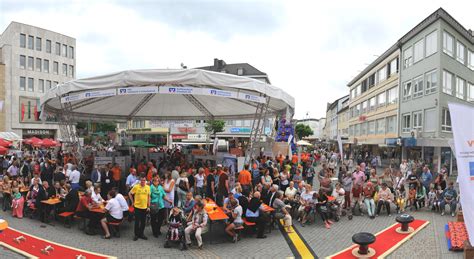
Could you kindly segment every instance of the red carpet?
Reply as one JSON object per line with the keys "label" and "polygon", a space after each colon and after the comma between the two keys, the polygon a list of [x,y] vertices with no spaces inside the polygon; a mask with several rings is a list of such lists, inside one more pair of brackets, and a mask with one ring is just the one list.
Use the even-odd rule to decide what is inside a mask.
{"label": "red carpet", "polygon": [[[410,234],[400,234],[395,231],[400,225],[399,223],[395,223],[395,224],[383,230],[375,235],[376,239],[375,243],[368,246],[374,249],[376,253],[372,258],[383,258],[392,252],[402,244],[408,240],[419,231],[423,228],[429,224],[429,222],[424,220],[414,220],[410,225],[414,230],[414,232]],[[359,245],[354,245],[338,253],[328,257],[334,259],[344,259],[357,258],[352,255],[352,250]]]}
{"label": "red carpet", "polygon": [[[93,259],[116,258],[108,256],[85,251],[52,242],[18,231],[11,228],[9,228],[0,233],[0,246],[4,246],[13,251],[21,254],[29,258],[79,258],[80,255],[82,255],[82,259]],[[48,246],[50,246],[54,249],[49,251],[49,255],[45,254],[40,251]],[[22,235],[26,239],[18,243],[13,240]]]}

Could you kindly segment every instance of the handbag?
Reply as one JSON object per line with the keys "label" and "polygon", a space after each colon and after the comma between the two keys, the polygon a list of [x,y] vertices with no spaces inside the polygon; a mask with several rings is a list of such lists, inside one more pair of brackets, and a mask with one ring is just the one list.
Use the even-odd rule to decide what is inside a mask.
{"label": "handbag", "polygon": [[150,213],[153,214],[157,214],[159,211],[158,204],[156,203],[151,203],[150,206]]}

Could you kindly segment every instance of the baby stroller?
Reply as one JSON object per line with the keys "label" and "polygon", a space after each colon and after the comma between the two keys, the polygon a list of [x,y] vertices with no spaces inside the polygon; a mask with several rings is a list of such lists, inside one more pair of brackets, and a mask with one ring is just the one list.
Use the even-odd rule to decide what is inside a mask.
{"label": "baby stroller", "polygon": [[185,250],[187,249],[185,241],[185,237],[184,228],[186,224],[186,221],[181,210],[176,207],[175,207],[170,214],[168,221],[169,223],[169,227],[167,232],[164,246],[165,248],[169,248],[171,247],[171,243],[179,243],[180,247],[181,250]]}

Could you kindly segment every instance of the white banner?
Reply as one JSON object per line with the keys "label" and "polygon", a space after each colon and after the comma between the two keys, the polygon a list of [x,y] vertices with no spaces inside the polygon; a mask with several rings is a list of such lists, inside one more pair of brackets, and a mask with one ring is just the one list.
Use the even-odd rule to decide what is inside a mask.
{"label": "white banner", "polygon": [[455,149],[457,161],[458,175],[458,180],[460,192],[460,200],[470,243],[474,245],[474,164],[474,108],[460,104],[450,103],[449,108],[451,117]]}
{"label": "white banner", "polygon": [[183,87],[165,86],[161,86],[159,89],[159,93],[162,94],[188,94],[201,95],[202,93],[202,88],[192,87]]}
{"label": "white banner", "polygon": [[134,87],[118,88],[118,95],[124,95],[143,94],[157,94],[158,92],[158,87],[156,86],[148,86],[144,87]]}
{"label": "white banner", "polygon": [[342,141],[341,137],[339,134],[337,137],[338,144],[340,155],[340,161],[343,161],[344,157],[343,156]]}
{"label": "white banner", "polygon": [[76,101],[89,98],[96,98],[103,97],[114,96],[118,93],[116,89],[107,89],[105,90],[89,91],[81,93],[69,95],[61,98],[61,102],[64,103],[69,102]]}
{"label": "white banner", "polygon": [[115,90],[117,89],[108,89],[104,90],[90,91],[84,92],[84,98],[95,98],[102,97],[115,96],[117,91]]}
{"label": "white banner", "polygon": [[213,89],[207,88],[203,88],[203,95],[214,96],[219,97],[236,98],[238,97],[238,93],[236,92],[224,90]]}
{"label": "white banner", "polygon": [[84,95],[82,94],[72,94],[61,98],[61,103],[71,102],[80,100],[84,99]]}
{"label": "white banner", "polygon": [[243,100],[255,102],[262,103],[266,103],[266,99],[263,97],[258,96],[245,93],[238,92],[238,99],[242,99]]}

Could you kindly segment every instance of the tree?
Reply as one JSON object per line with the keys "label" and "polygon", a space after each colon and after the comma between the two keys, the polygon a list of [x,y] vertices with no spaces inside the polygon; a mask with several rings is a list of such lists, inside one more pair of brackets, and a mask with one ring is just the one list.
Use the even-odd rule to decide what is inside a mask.
{"label": "tree", "polygon": [[[211,120],[207,122],[205,128],[206,132],[207,132],[215,137],[213,138],[216,139],[216,134],[219,132],[223,132],[224,130],[225,125],[225,121],[221,120]],[[207,146],[209,153],[210,151],[210,145]]]}
{"label": "tree", "polygon": [[307,125],[303,124],[297,124],[295,127],[295,133],[298,139],[302,139],[313,134],[313,132],[311,128]]}
{"label": "tree", "polygon": [[222,132],[224,131],[225,123],[225,121],[221,120],[212,120],[207,122],[205,128],[206,132],[207,132],[215,136],[217,133]]}

